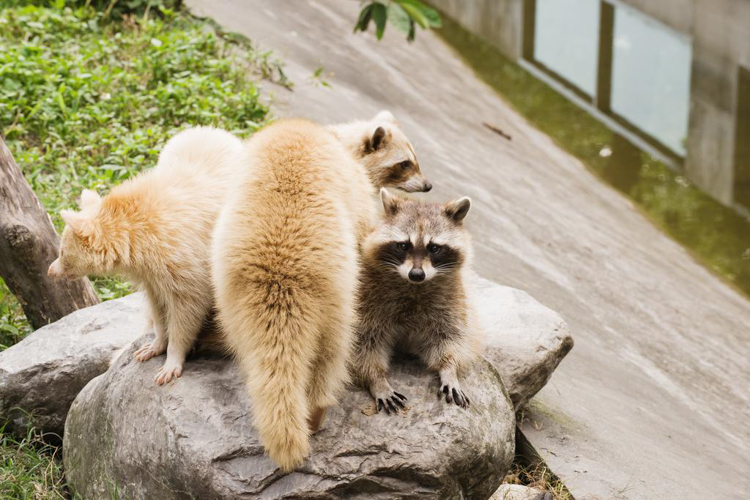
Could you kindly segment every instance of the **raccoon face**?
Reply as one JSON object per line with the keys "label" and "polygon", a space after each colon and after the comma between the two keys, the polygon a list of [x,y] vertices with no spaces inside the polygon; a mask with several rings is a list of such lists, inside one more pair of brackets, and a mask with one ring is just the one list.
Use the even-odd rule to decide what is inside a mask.
{"label": "raccoon face", "polygon": [[371,122],[375,128],[371,133],[364,138],[360,152],[361,159],[376,187],[392,187],[408,192],[426,192],[432,190],[432,185],[422,174],[413,147],[391,113],[387,111],[382,111]]}
{"label": "raccoon face", "polygon": [[88,269],[93,268],[90,261],[94,260],[89,257],[89,250],[83,239],[79,237],[71,227],[66,227],[61,238],[60,251],[60,255],[50,266],[48,270],[48,275],[54,278],[76,279],[88,275]]}
{"label": "raccoon face", "polygon": [[469,210],[471,202],[467,197],[445,204],[423,203],[412,200],[405,200],[394,197],[382,188],[381,195],[385,212],[385,220],[366,240],[364,250],[367,260],[376,262],[381,269],[392,270],[411,283],[417,284],[457,272],[469,257],[469,237],[463,227],[462,223]]}
{"label": "raccoon face", "polygon": [[48,270],[48,275],[55,278],[77,279],[90,274],[104,274],[107,270],[107,252],[99,242],[102,231],[97,220],[97,215],[101,205],[101,198],[94,191],[84,190],[81,199],[81,212],[62,210],[61,215],[66,224],[61,238],[60,255],[50,266]]}

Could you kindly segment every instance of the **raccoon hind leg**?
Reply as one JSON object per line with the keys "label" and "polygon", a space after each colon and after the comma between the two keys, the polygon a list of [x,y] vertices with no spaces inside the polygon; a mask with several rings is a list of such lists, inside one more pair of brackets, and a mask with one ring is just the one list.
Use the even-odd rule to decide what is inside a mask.
{"label": "raccoon hind leg", "polygon": [[352,342],[352,323],[346,311],[348,304],[344,302],[328,315],[327,320],[319,332],[318,351],[312,369],[311,377],[308,387],[308,395],[309,413],[308,422],[311,433],[316,432],[324,422],[326,409],[330,406],[336,404],[341,393],[349,380],[347,365]]}
{"label": "raccoon hind leg", "polygon": [[190,300],[185,297],[172,299],[167,315],[167,331],[168,335],[167,358],[163,366],[158,372],[155,378],[156,385],[163,385],[181,376],[187,355],[192,348],[198,336],[201,327],[210,309],[210,302],[207,303],[199,297]]}
{"label": "raccoon hind leg", "polygon": [[133,356],[140,362],[144,362],[156,356],[163,354],[167,348],[167,336],[165,324],[165,316],[163,307],[155,299],[152,293],[147,291],[146,295],[147,297],[146,312],[147,320],[146,333],[150,332],[152,327],[155,335],[154,341],[148,342],[135,352]]}

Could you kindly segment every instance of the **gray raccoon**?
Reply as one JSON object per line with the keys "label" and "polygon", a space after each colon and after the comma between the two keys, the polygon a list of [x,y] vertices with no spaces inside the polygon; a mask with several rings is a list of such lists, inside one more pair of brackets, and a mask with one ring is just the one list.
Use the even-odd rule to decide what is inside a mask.
{"label": "gray raccoon", "polygon": [[462,225],[471,205],[470,198],[462,198],[446,204],[427,203],[397,198],[382,189],[381,196],[385,212],[383,222],[371,232],[362,244],[362,268],[359,282],[355,349],[351,362],[352,371],[369,390],[376,402],[378,411],[385,409],[389,414],[403,408],[406,397],[393,389],[386,378],[390,359],[395,350],[417,354],[430,369],[439,373],[441,385],[437,396],[465,408],[471,402],[459,384],[458,375],[477,357],[479,327],[468,297],[469,290],[467,275],[472,254],[470,237]]}

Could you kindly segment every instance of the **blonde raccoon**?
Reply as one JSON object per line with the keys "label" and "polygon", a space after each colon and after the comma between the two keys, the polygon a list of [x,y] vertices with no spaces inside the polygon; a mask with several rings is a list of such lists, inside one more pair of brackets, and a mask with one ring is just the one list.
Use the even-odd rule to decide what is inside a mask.
{"label": "blonde raccoon", "polygon": [[358,245],[375,219],[374,189],[361,162],[356,161],[333,133],[324,127],[302,119],[284,119],[263,129],[246,144],[241,159],[248,173],[238,181],[238,187],[220,217],[213,243],[213,276],[219,322],[227,342],[245,377],[255,425],[270,457],[286,472],[301,464],[310,451],[309,437],[321,424],[326,408],[335,403],[347,379],[347,362],[352,342],[351,329],[354,319],[354,298],[358,269]]}
{"label": "blonde raccoon", "polygon": [[59,258],[50,265],[48,273],[52,276],[74,278],[89,275],[123,275],[145,291],[149,306],[149,328],[154,327],[155,339],[136,352],[135,357],[142,362],[167,351],[166,361],[156,377],[156,383],[162,385],[181,375],[186,357],[193,345],[203,322],[213,306],[209,250],[212,233],[226,196],[240,173],[234,171],[234,159],[242,147],[241,141],[227,131],[205,127],[184,130],[167,142],[155,167],[113,188],[108,195],[101,197],[94,191],[84,190],[81,197],[81,211],[62,210],[61,215],[66,224],[62,237]]}

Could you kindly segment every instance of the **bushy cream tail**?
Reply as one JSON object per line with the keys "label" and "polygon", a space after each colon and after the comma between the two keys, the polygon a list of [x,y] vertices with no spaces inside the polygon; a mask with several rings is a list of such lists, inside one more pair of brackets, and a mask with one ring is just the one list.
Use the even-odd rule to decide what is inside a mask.
{"label": "bushy cream tail", "polygon": [[290,304],[289,296],[284,300],[259,307],[256,311],[262,315],[249,323],[262,330],[250,333],[236,349],[245,351],[236,353],[246,377],[248,390],[252,402],[254,423],[259,432],[260,438],[271,459],[287,473],[302,463],[310,451],[310,432],[308,424],[308,411],[307,388],[311,375],[310,347],[316,343],[317,335],[312,326],[314,322],[294,304]]}

